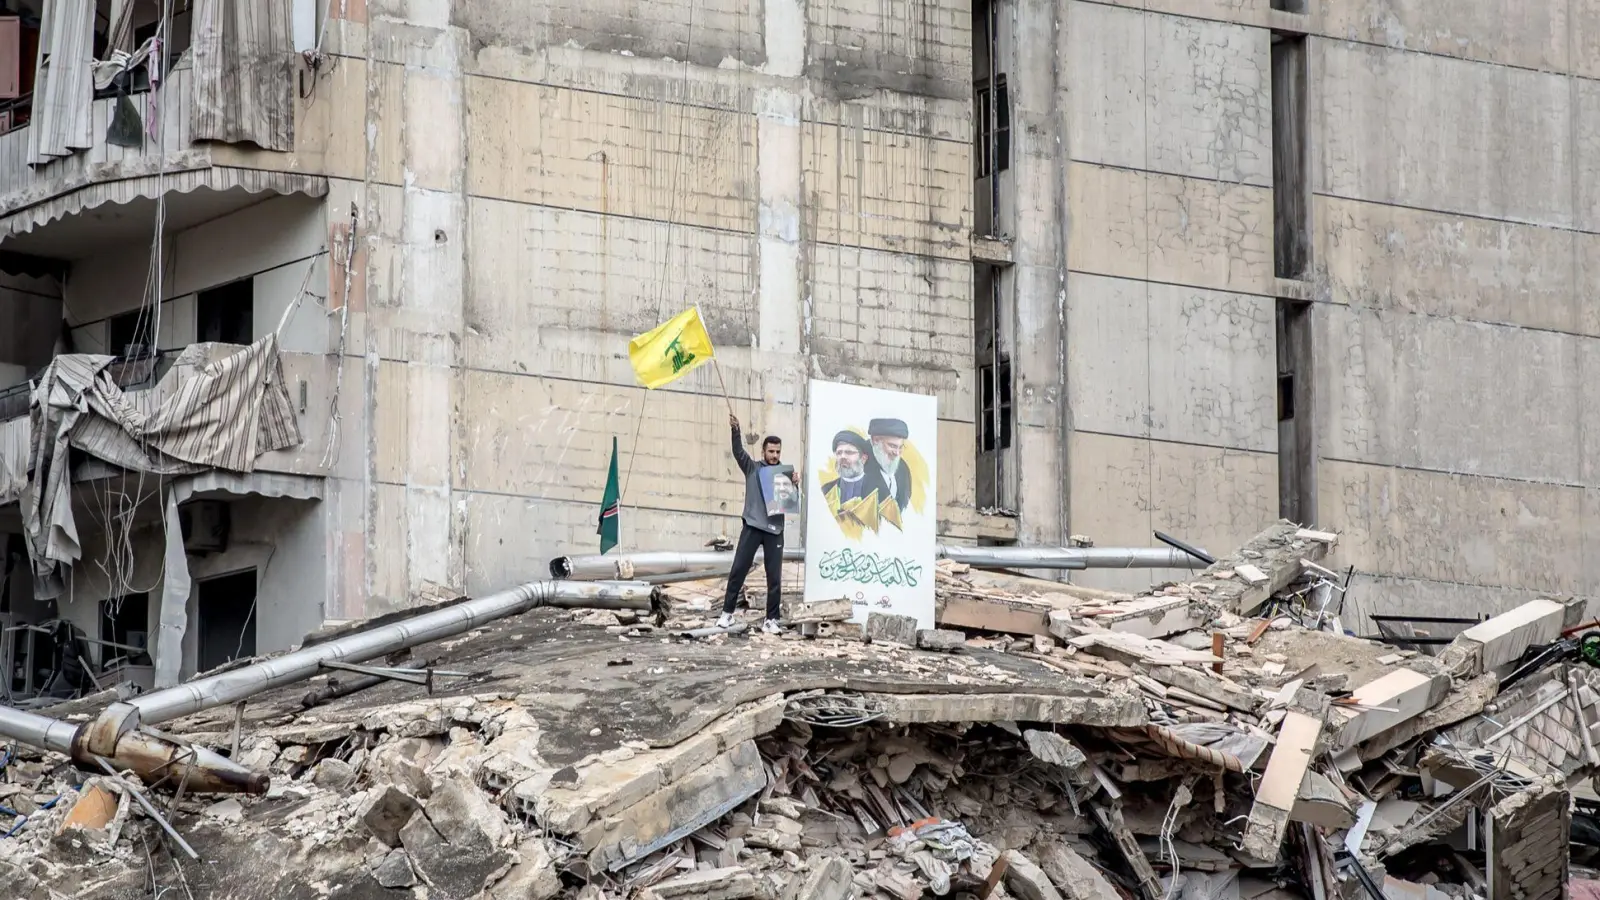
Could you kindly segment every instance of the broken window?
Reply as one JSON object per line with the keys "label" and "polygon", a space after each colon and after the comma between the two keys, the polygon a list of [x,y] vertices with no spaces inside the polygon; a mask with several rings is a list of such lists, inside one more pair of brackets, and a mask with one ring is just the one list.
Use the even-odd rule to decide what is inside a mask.
{"label": "broken window", "polygon": [[148,652],[149,594],[142,592],[109,599],[101,602],[100,633],[100,657],[102,670],[121,665],[149,666],[153,664]]}
{"label": "broken window", "polygon": [[991,90],[988,78],[977,85],[975,98],[977,134],[976,141],[978,151],[977,172],[978,177],[985,177],[994,172],[1008,170],[1010,158],[1010,125],[1009,96],[1005,74],[998,74],[993,81],[995,88]]}
{"label": "broken window", "polygon": [[107,351],[123,360],[134,360],[146,358],[155,353],[154,318],[150,310],[141,308],[113,316],[107,320]]}
{"label": "broken window", "polygon": [[1012,445],[1012,403],[1011,362],[1003,357],[998,363],[982,365],[979,370],[980,392],[980,437],[982,449],[987,452],[1008,448]]}
{"label": "broken window", "polygon": [[216,342],[245,345],[253,341],[253,279],[247,278],[198,293],[196,305],[196,339],[200,342]]}

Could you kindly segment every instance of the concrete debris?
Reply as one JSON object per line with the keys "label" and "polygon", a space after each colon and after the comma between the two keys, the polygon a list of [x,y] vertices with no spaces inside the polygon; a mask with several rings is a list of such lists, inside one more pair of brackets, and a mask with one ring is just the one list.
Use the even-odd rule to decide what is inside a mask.
{"label": "concrete debris", "polygon": [[[1338,536],[1279,522],[1189,581],[1128,595],[940,562],[936,629],[875,611],[856,627],[848,600],[806,605],[785,597],[792,622],[813,627],[780,635],[708,631],[722,604],[722,579],[680,580],[662,587],[672,630],[635,614],[537,611],[409,652],[465,676],[426,687],[391,680],[304,706],[305,683],[252,696],[245,713],[219,708],[162,725],[175,740],[231,752],[234,762],[275,776],[266,796],[206,797],[167,783],[159,805],[205,861],[176,860],[118,781],[76,773],[63,757],[19,745],[0,765],[0,877],[25,895],[109,900],[185,880],[192,896],[419,896],[490,900],[1013,898],[1087,900],[1381,900],[1370,893],[1422,900],[1556,899],[1569,878],[1595,874],[1575,861],[1600,862],[1600,800],[1573,799],[1600,767],[1600,672],[1585,663],[1574,604],[1540,599],[1422,648],[1353,638],[1339,624],[1343,595],[1320,564]],[[109,691],[71,713],[84,721],[121,696]],[[783,583],[799,585],[799,564],[789,562]]]}

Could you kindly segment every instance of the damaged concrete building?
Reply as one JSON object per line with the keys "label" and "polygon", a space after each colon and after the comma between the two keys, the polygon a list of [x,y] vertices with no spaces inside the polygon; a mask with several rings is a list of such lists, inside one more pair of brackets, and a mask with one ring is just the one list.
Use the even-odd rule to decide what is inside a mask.
{"label": "damaged concrete building", "polygon": [[[132,698],[110,691],[34,713],[0,709],[0,733],[16,742],[0,761],[0,813],[13,819],[0,841],[0,880],[24,900],[98,900],[147,895],[395,900],[744,900],[1008,900],[1352,900],[1562,898],[1574,873],[1568,841],[1600,851],[1593,815],[1573,801],[1600,767],[1600,666],[1558,640],[1582,627],[1583,603],[1537,600],[1472,627],[1434,654],[1358,639],[1330,626],[1322,598],[1334,584],[1319,569],[1338,537],[1279,522],[1189,580],[1133,596],[944,561],[938,574],[939,626],[898,643],[892,614],[849,623],[850,605],[784,600],[802,630],[779,636],[713,627],[728,555],[661,587],[637,582],[551,582],[537,592],[506,592],[309,635],[303,648]],[[992,611],[990,628],[961,625],[975,607]],[[586,560],[555,561],[582,575]]]}
{"label": "damaged concrete building", "polygon": [[[958,543],[1143,546],[1158,528],[1204,548],[1233,547],[1277,515],[1344,534],[1333,568],[1352,573],[1348,626],[1374,634],[1373,613],[1477,620],[1545,594],[1594,597],[1600,584],[1593,435],[1600,324],[1582,298],[1598,225],[1579,188],[1600,164],[1584,136],[1598,70],[1580,40],[1594,16],[1586,1],[1535,14],[1509,0],[1399,10],[1363,0],[836,2],[561,4],[479,0],[7,0],[0,16],[0,325],[0,619],[13,626],[65,620],[92,640],[89,665],[152,687],[252,652],[285,649],[311,628],[525,581],[552,556],[589,543],[611,437],[639,432],[625,501],[624,548],[681,550],[737,526],[719,386],[705,370],[646,401],[621,352],[627,340],[690,302],[705,312],[736,407],[751,427],[801,441],[806,382],[818,376],[938,395],[940,535]],[[43,388],[64,375],[62,399],[151,449],[142,462],[88,446],[65,416],[29,416]],[[49,630],[6,631],[7,689],[33,695],[59,675]],[[272,375],[259,394],[217,405],[209,368],[252,345]],[[198,428],[262,411],[290,418],[201,459],[177,446]],[[1113,571],[1072,576],[1092,587],[1136,590],[1179,572]]]}

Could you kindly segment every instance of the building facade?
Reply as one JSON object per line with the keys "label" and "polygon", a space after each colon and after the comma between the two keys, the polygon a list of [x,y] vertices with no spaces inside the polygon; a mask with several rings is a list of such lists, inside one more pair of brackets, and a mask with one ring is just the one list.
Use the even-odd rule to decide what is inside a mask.
{"label": "building facade", "polygon": [[[655,393],[634,385],[626,341],[693,303],[707,319],[734,408],[752,434],[777,433],[799,451],[809,379],[844,380],[938,396],[940,534],[956,543],[1149,545],[1155,529],[1216,549],[1234,546],[1280,515],[1340,533],[1352,621],[1382,612],[1475,617],[1544,593],[1600,597],[1600,418],[1600,305],[1583,294],[1600,256],[1600,213],[1588,175],[1600,174],[1600,60],[1583,38],[1600,30],[1600,0],[1431,4],[1370,0],[894,0],[667,0],[573,4],[493,0],[171,0],[169,25],[153,0],[7,0],[0,40],[16,71],[0,159],[0,390],[0,531],[10,535],[3,619],[14,624],[63,618],[141,666],[182,641],[181,672],[292,644],[317,625],[540,578],[553,555],[591,549],[613,436],[622,444],[624,549],[690,549],[737,528],[741,482],[731,475],[722,384],[710,366]],[[171,385],[269,334],[300,441],[255,456],[251,472],[137,473],[73,455],[70,506],[80,552],[56,591],[41,591],[27,530],[30,397],[58,354],[114,356],[105,376],[130,395]],[[1085,574],[1093,586],[1139,588],[1171,572]]]}

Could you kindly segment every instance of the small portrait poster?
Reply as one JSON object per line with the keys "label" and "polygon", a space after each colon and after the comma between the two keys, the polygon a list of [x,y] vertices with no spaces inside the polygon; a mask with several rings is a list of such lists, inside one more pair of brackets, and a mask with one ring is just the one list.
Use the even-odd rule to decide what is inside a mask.
{"label": "small portrait poster", "polygon": [[806,521],[806,601],[820,601],[848,597],[854,599],[857,622],[873,610],[916,617],[921,628],[933,628],[937,520],[936,453],[939,440],[936,397],[813,380],[810,387],[805,487],[811,512]]}
{"label": "small portrait poster", "polygon": [[764,466],[759,470],[758,475],[769,515],[798,515],[800,511],[800,489],[794,484],[793,467],[788,465]]}

